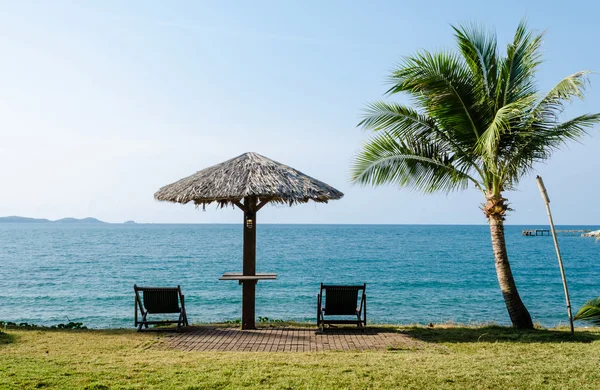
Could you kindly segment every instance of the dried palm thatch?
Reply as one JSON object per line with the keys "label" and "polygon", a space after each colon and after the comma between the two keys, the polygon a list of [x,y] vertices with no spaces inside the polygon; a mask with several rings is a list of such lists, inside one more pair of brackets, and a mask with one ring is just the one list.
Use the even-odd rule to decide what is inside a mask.
{"label": "dried palm thatch", "polygon": [[342,198],[343,193],[328,185],[290,167],[255,153],[246,153],[232,159],[200,171],[190,176],[163,187],[153,195],[156,200],[186,204],[193,201],[196,206],[217,202],[221,207],[234,204],[249,196],[254,196],[263,201],[292,205],[298,203],[305,203],[310,200],[322,203]]}

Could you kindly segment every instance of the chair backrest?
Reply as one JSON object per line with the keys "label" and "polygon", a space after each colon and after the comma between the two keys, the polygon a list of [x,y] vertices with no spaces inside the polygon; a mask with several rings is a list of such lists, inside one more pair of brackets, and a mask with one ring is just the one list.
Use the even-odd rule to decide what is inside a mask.
{"label": "chair backrest", "polygon": [[143,305],[147,312],[153,314],[164,313],[179,313],[181,310],[179,304],[180,288],[148,287],[136,287],[138,291],[142,291],[143,295]]}
{"label": "chair backrest", "polygon": [[325,314],[330,315],[351,315],[355,314],[358,306],[359,291],[365,290],[366,285],[321,285],[321,289],[325,291],[324,300]]}

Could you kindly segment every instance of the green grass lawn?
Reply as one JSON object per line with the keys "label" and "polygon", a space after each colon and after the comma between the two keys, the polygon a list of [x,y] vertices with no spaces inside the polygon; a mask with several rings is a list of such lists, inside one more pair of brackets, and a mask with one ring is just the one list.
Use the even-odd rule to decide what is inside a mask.
{"label": "green grass lawn", "polygon": [[56,388],[61,389],[226,389],[244,388],[305,389],[347,388],[351,389],[430,388],[471,388],[534,389],[538,388],[575,389],[600,388],[600,331],[579,329],[574,338],[565,330],[517,331],[508,327],[437,327],[433,329],[418,327],[401,327],[401,331],[415,339],[414,348],[364,352],[267,353],[241,352],[183,352],[164,349],[160,333],[137,333],[126,330],[33,330],[9,329],[0,335],[0,389]]}

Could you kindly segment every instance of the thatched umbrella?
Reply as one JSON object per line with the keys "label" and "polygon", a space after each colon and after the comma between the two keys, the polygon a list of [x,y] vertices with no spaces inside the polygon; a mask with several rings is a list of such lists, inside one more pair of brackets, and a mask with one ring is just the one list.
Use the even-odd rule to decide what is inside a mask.
{"label": "thatched umbrella", "polygon": [[204,206],[214,202],[223,207],[230,205],[236,206],[244,212],[243,274],[224,274],[221,280],[239,280],[243,285],[242,314],[242,329],[255,329],[255,285],[258,279],[274,279],[276,274],[256,274],[256,213],[269,202],[292,205],[299,203],[306,203],[310,200],[321,203],[326,203],[330,200],[341,199],[343,193],[328,185],[290,167],[255,153],[246,153],[237,157],[198,172],[169,185],[163,187],[153,196],[158,200],[185,204],[192,202],[197,206]]}

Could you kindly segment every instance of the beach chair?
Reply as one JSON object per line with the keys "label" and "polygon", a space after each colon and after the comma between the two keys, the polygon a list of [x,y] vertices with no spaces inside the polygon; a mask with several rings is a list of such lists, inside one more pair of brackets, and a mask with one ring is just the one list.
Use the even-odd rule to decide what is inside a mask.
{"label": "beach chair", "polygon": [[[187,314],[185,309],[184,296],[181,291],[180,286],[174,287],[139,287],[134,284],[135,298],[135,325],[138,331],[142,331],[142,327],[148,328],[148,324],[165,324],[176,323],[178,329],[182,326],[188,326]],[[177,320],[171,320],[149,321],[147,318],[148,314],[170,314],[178,312],[179,316]],[[141,315],[141,320],[138,321],[138,310]]]}
{"label": "beach chair", "polygon": [[[366,310],[366,282],[362,285],[325,285],[321,282],[320,291],[317,297],[317,325],[323,332],[325,329],[325,325],[338,324],[355,324],[360,328],[364,330],[367,321]],[[329,316],[352,316],[352,319],[342,319],[332,318]],[[361,290],[360,300],[358,295]]]}

